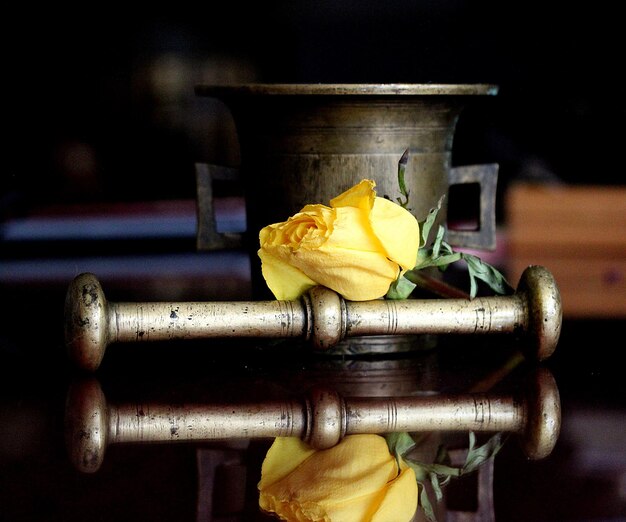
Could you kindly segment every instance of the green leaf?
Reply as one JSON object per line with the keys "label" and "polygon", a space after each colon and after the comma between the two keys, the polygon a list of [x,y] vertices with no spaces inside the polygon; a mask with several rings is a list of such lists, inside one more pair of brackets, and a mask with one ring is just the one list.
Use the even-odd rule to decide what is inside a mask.
{"label": "green leaf", "polygon": [[438,228],[437,232],[432,248],[432,255],[434,258],[438,257],[442,244],[445,233],[445,228],[441,224]]}
{"label": "green leaf", "polygon": [[417,463],[414,462],[409,459],[406,459],[407,462],[410,462],[420,467],[422,471],[428,474],[434,474],[445,477],[459,477],[462,473],[462,469],[450,466],[443,464],[431,463],[433,464]]}
{"label": "green leaf", "polygon": [[430,475],[430,480],[437,502],[440,502],[443,498],[443,493],[442,488],[440,484],[438,475],[434,473],[433,473],[431,474]]}
{"label": "green leaf", "polygon": [[494,267],[483,261],[476,256],[465,253],[460,254],[467,264],[470,280],[470,295],[473,299],[477,293],[477,284],[476,279],[479,279],[486,283],[492,290],[499,294],[506,294],[511,293],[513,289],[500,272]]}
{"label": "green leaf", "polygon": [[402,275],[391,284],[389,289],[385,297],[388,299],[393,299],[397,300],[404,299],[408,298],[417,285],[412,282]]}
{"label": "green leaf", "polygon": [[385,435],[385,436],[390,452],[400,457],[404,457],[409,451],[415,447],[415,442],[411,436],[406,432],[396,432]]}
{"label": "green leaf", "polygon": [[449,461],[447,450],[445,446],[440,446],[433,463],[421,463],[405,456],[416,444],[414,439],[406,433],[393,433],[386,436],[391,452],[403,454],[404,462],[413,469],[420,488],[420,495],[419,504],[429,522],[436,522],[436,518],[432,503],[425,485],[429,483],[438,503],[443,497],[443,489],[452,479],[467,473],[474,472],[487,461],[495,456],[504,444],[505,440],[502,433],[498,433],[492,436],[487,442],[480,446],[476,446],[476,435],[470,431],[468,452],[465,462],[462,467],[453,467],[444,463]]}
{"label": "green leaf", "polygon": [[[449,265],[462,259],[466,261],[470,283],[469,299],[475,298],[478,292],[478,280],[483,281],[495,292],[499,294],[505,294],[512,293],[513,289],[500,272],[494,267],[483,261],[478,257],[470,254],[454,252],[453,248],[444,240],[445,234],[445,227],[441,225],[438,226],[436,234],[431,246],[429,246],[431,233],[439,211],[442,207],[445,194],[438,201],[436,206],[430,210],[425,220],[419,223],[420,227],[420,239],[415,267],[400,276],[391,284],[385,297],[389,299],[399,300],[409,298],[416,287],[423,283],[423,279],[417,275],[417,271],[436,266],[441,271],[446,270]],[[398,182],[400,191],[405,199],[397,198],[400,205],[406,208],[408,201],[409,192],[406,187],[405,174],[409,152],[407,148],[398,163]]]}
{"label": "green leaf", "polygon": [[443,203],[444,195],[439,200],[437,206],[431,209],[430,210],[424,222],[420,222],[421,239],[420,237],[420,248],[427,244],[430,233],[431,228],[435,221],[438,213]]}
{"label": "green leaf", "polygon": [[420,497],[420,505],[423,510],[425,515],[429,522],[437,522],[435,514],[426,489],[422,483],[419,484],[421,490]]}
{"label": "green leaf", "polygon": [[441,245],[440,249],[447,255],[455,253],[454,252],[452,248],[447,242],[443,241],[442,240]]}
{"label": "green leaf", "polygon": [[476,470],[488,460],[495,457],[504,444],[505,440],[502,433],[498,433],[494,435],[484,444],[478,447],[475,446],[476,438],[475,433],[471,432],[469,435],[470,439],[468,453],[464,464],[462,468],[462,473],[468,473]]}
{"label": "green leaf", "polygon": [[421,483],[429,480],[429,472],[423,464],[415,462],[410,459],[404,459],[406,464],[411,468],[412,468],[415,474],[417,482]]}
{"label": "green leaf", "polygon": [[452,263],[459,261],[462,257],[461,253],[455,253],[453,254],[447,254],[443,256],[435,257],[430,255],[419,260],[419,262],[416,267],[411,270],[407,271],[403,276],[411,281],[412,272],[418,271],[428,267],[439,267],[440,269]]}
{"label": "green leaf", "polygon": [[401,198],[397,198],[398,204],[404,208],[406,208],[409,200],[409,192],[406,187],[405,179],[405,175],[406,167],[408,163],[409,149],[406,149],[400,159],[398,165],[398,180],[399,188],[401,193],[404,198],[404,202]]}

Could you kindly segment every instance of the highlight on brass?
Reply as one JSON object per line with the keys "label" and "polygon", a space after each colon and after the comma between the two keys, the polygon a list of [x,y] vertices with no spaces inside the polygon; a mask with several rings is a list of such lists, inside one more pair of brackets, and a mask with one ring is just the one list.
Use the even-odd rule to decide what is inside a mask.
{"label": "highlight on brass", "polygon": [[300,400],[279,400],[250,403],[197,403],[177,404],[153,403],[112,403],[107,400],[97,380],[93,378],[75,382],[68,390],[65,415],[65,433],[68,452],[74,466],[82,472],[91,473],[100,469],[108,444],[202,442],[233,439],[271,438],[279,436],[296,436],[317,448],[327,448],[337,444],[345,435],[362,433],[423,432],[510,432],[517,435],[522,449],[530,459],[542,459],[551,453],[559,436],[561,421],[560,393],[552,375],[546,368],[538,368],[530,374],[523,392],[509,395],[485,393],[434,394],[399,397],[359,397],[345,396],[331,388],[314,388]]}
{"label": "highlight on brass", "polygon": [[315,287],[297,301],[151,302],[140,303],[108,302],[96,275],[87,273],[77,276],[68,287],[65,305],[65,336],[69,357],[80,368],[94,372],[99,367],[109,343],[214,338],[297,338],[307,340],[318,350],[330,350],[346,337],[383,335],[430,334],[516,334],[524,339],[527,357],[543,361],[555,351],[560,335],[562,314],[560,294],[556,282],[548,270],[540,266],[530,266],[522,274],[516,292],[509,296],[490,296],[478,298],[382,300],[358,302],[344,300],[340,295],[324,287]]}

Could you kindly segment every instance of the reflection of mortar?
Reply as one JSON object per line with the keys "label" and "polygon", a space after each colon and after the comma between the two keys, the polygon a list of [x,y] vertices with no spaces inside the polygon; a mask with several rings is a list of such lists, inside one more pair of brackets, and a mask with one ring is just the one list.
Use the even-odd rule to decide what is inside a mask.
{"label": "reflection of mortar", "polygon": [[305,388],[328,386],[333,388],[346,397],[366,396],[371,397],[392,397],[429,394],[436,390],[439,384],[438,377],[439,371],[436,351],[426,351],[417,355],[393,357],[388,356],[359,358],[331,357],[318,357],[304,369],[299,371],[289,367],[280,374],[280,380],[286,388],[294,393],[300,392]]}
{"label": "reflection of mortar", "polygon": [[[473,97],[497,94],[497,88],[491,85],[383,84],[342,85],[332,84],[271,85],[251,84],[231,86],[196,86],[196,95],[221,99],[231,111],[238,134],[241,160],[240,173],[246,200],[247,230],[246,243],[251,256],[253,293],[255,298],[272,298],[260,274],[260,263],[256,256],[259,230],[269,224],[284,221],[307,204],[328,204],[331,199],[366,177],[375,180],[378,195],[395,200],[401,196],[397,178],[399,161],[405,150],[410,152],[405,174],[406,185],[409,192],[409,209],[420,222],[448,191],[450,184],[478,183],[481,189],[479,231],[447,231],[447,241],[454,246],[488,249],[495,248],[495,188],[497,177],[497,165],[482,165],[451,168],[451,150],[457,120],[463,108]],[[211,248],[215,234],[199,228],[199,248]],[[205,213],[211,206],[204,190],[199,190],[199,210]],[[446,223],[447,203],[445,198],[437,219],[439,224]],[[212,168],[207,168],[198,184],[205,188]],[[368,344],[381,342],[369,338]],[[347,351],[355,350],[353,341]]]}

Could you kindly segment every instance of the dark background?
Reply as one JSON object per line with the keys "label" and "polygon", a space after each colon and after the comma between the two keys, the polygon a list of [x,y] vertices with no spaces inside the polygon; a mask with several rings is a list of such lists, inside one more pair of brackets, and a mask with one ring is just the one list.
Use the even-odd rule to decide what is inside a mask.
{"label": "dark background", "polygon": [[615,7],[535,2],[408,1],[370,2],[348,1],[306,2],[301,0],[254,3],[235,1],[221,3],[209,2],[192,8],[179,5],[138,9],[105,4],[86,9],[50,8],[3,17],[4,116],[3,211],[48,200],[89,199],[105,200],[195,197],[193,163],[198,160],[237,166],[238,156],[227,114],[211,100],[195,98],[193,88],[196,83],[248,82],[493,83],[500,86],[499,96],[470,105],[461,116],[455,138],[454,163],[499,162],[501,187],[520,176],[580,183],[620,184],[620,153],[624,136],[621,70],[623,51],[621,17]]}

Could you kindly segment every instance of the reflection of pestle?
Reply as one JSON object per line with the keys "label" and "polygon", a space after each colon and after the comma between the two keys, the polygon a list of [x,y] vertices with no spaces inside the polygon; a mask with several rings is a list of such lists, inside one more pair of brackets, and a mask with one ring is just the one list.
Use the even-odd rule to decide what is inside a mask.
{"label": "reflection of pestle", "polygon": [[96,277],[88,273],[77,276],[68,289],[65,306],[65,336],[70,358],[81,368],[93,371],[99,367],[107,346],[110,342],[159,341],[165,340],[238,337],[257,338],[303,338],[311,341],[315,349],[330,349],[345,338],[355,336],[408,334],[479,334],[506,333],[521,334],[528,343],[528,356],[541,361],[550,356],[556,347],[560,334],[562,315],[559,290],[551,274],[541,266],[530,266],[522,275],[516,292],[509,296],[492,296],[470,299],[431,299],[377,300],[360,302],[346,301],[336,293],[324,287],[314,287],[299,300],[289,301],[141,303],[112,303],[107,301]]}
{"label": "reflection of pestle", "polygon": [[230,439],[269,438],[280,436],[299,437],[318,449],[332,447],[346,435],[359,433],[428,432],[436,431],[511,432],[518,434],[525,454],[532,459],[541,459],[550,454],[559,436],[561,420],[559,391],[552,374],[542,367],[531,374],[525,394],[518,396],[501,396],[486,394],[467,394],[374,398],[343,397],[334,390],[321,388],[313,390],[306,399],[239,404],[179,404],[143,403],[109,404],[96,379],[76,382],[69,390],[66,405],[66,440],[71,461],[80,471],[93,472],[98,470],[103,460],[106,447],[109,443],[199,442]]}

